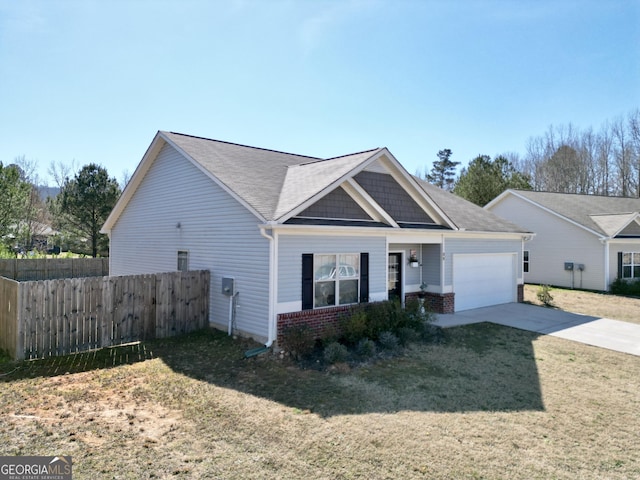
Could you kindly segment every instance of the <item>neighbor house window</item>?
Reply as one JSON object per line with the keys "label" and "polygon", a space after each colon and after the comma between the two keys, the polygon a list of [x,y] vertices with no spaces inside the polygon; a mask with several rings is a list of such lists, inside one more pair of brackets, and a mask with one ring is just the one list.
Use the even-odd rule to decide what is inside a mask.
{"label": "neighbor house window", "polygon": [[186,272],[189,268],[188,261],[188,252],[186,251],[178,251],[177,254],[177,270]]}
{"label": "neighbor house window", "polygon": [[321,254],[302,254],[302,310],[310,309],[359,303],[369,301],[369,253]]}
{"label": "neighbor house window", "polygon": [[529,271],[529,251],[525,250],[523,253],[523,269],[524,273],[530,272]]}
{"label": "neighbor house window", "polygon": [[640,252],[622,252],[622,278],[629,279],[640,278]]}

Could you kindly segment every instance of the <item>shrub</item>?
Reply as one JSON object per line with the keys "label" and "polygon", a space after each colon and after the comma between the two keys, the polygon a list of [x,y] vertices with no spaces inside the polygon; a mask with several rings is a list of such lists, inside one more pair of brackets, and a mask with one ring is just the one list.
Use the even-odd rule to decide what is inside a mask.
{"label": "shrub", "polygon": [[368,332],[367,317],[367,312],[363,309],[357,309],[352,311],[341,319],[341,327],[343,336],[346,341],[352,344],[356,344],[361,339],[366,337]]}
{"label": "shrub", "polygon": [[411,342],[417,341],[420,337],[419,331],[409,327],[402,327],[398,329],[397,335],[400,345],[405,346]]}
{"label": "shrub", "polygon": [[538,300],[548,307],[553,306],[553,297],[550,292],[551,288],[547,285],[540,285],[538,290],[537,295]]}
{"label": "shrub", "polygon": [[389,331],[385,331],[380,334],[379,341],[380,345],[386,350],[394,350],[398,348],[399,342],[398,337],[393,333]]}
{"label": "shrub", "polygon": [[341,344],[337,342],[330,342],[325,348],[323,354],[323,358],[327,363],[332,364],[343,362],[347,360],[348,356],[348,350],[346,346]]}
{"label": "shrub", "polygon": [[617,295],[640,296],[640,280],[624,280],[618,277],[612,283],[610,287],[610,292]]}
{"label": "shrub", "polygon": [[375,342],[367,338],[363,338],[357,343],[356,347],[356,351],[358,355],[365,358],[369,358],[374,356],[376,352],[376,347]]}
{"label": "shrub", "polygon": [[307,357],[313,352],[315,344],[314,331],[307,325],[303,324],[288,327],[283,330],[283,348],[288,351],[290,351],[294,358],[298,360]]}

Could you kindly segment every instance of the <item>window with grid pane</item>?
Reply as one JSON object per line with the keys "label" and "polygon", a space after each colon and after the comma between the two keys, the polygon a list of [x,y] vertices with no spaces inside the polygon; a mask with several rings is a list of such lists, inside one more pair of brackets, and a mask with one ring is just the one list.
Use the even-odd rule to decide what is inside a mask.
{"label": "window with grid pane", "polygon": [[622,255],[622,278],[640,278],[640,252],[624,252]]}

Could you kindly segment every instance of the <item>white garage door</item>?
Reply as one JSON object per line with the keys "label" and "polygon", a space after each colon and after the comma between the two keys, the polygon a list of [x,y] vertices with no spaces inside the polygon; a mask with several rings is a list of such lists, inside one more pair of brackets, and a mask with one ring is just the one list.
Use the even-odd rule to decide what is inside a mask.
{"label": "white garage door", "polygon": [[515,254],[455,254],[453,258],[453,285],[455,296],[455,311],[459,311],[486,306],[508,303],[516,301]]}

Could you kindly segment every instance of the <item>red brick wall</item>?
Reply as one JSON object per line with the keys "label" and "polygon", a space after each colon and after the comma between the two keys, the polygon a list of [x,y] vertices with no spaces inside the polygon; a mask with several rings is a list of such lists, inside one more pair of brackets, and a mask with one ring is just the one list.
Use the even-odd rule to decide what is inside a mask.
{"label": "red brick wall", "polygon": [[517,284],[517,302],[522,303],[524,302],[524,286],[523,284],[519,284],[518,286]]}
{"label": "red brick wall", "polygon": [[288,327],[304,325],[308,325],[312,329],[315,334],[316,338],[322,338],[328,334],[339,332],[339,324],[341,318],[358,308],[358,306],[350,305],[348,306],[342,306],[286,313],[278,314],[277,324],[278,332],[278,343],[282,345],[283,337],[283,333]]}
{"label": "red brick wall", "polygon": [[[438,294],[438,293],[425,292],[424,305],[426,309],[432,312],[445,314],[448,313],[454,313],[455,305],[455,293]],[[414,298],[418,297],[418,293],[408,293],[405,298]]]}

